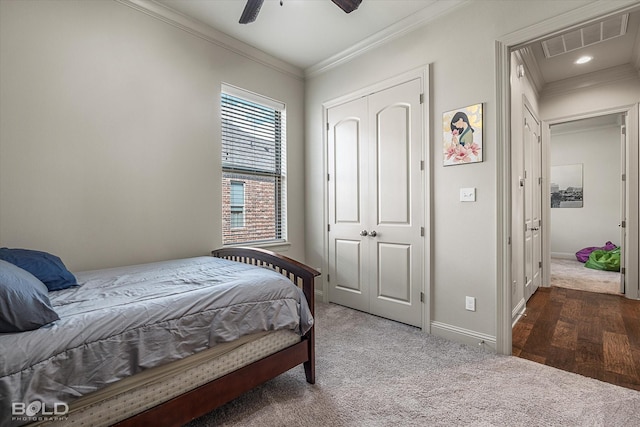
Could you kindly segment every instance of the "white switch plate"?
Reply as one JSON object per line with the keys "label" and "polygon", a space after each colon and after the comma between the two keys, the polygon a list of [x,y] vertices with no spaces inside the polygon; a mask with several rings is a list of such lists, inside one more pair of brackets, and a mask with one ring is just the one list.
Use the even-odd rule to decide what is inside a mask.
{"label": "white switch plate", "polygon": [[474,297],[466,296],[465,305],[466,310],[473,311],[475,311],[475,299]]}
{"label": "white switch plate", "polygon": [[465,202],[475,202],[476,198],[476,189],[474,188],[461,188],[460,191],[460,201]]}

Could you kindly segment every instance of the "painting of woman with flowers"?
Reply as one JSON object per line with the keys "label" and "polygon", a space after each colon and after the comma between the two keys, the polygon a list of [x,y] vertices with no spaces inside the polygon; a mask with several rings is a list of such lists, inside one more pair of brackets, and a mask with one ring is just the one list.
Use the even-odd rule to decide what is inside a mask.
{"label": "painting of woman with flowers", "polygon": [[443,114],[443,144],[444,166],[453,165],[482,162],[482,104],[476,104],[467,107],[450,111]]}

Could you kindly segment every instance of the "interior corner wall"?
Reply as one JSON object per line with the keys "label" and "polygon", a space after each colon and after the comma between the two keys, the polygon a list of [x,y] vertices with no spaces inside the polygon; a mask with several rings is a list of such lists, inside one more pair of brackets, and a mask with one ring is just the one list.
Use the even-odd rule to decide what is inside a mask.
{"label": "interior corner wall", "polygon": [[304,158],[303,133],[304,80],[257,62],[116,1],[0,1],[0,245],[44,250],[57,254],[74,271],[206,254],[222,244],[220,129],[219,95],[222,81],[282,101],[287,105],[289,257],[304,259]]}
{"label": "interior corner wall", "polygon": [[[326,254],[326,206],[323,198],[326,182],[326,147],[324,139],[323,103],[351,93],[398,75],[430,64],[431,93],[425,95],[430,105],[429,134],[425,143],[430,153],[430,187],[427,191],[431,202],[431,224],[426,224],[431,252],[428,297],[432,316],[430,320],[431,332],[476,345],[482,340],[490,347],[495,347],[497,298],[497,228],[497,178],[501,165],[497,164],[495,141],[496,137],[495,41],[505,35],[589,3],[585,1],[560,2],[556,1],[518,2],[488,0],[480,2],[465,2],[454,10],[399,38],[379,46],[353,59],[308,79],[306,86],[305,116],[306,195],[306,261],[315,266],[323,265]],[[484,159],[483,163],[442,167],[442,113],[480,102],[484,103]],[[477,201],[473,203],[460,203],[458,190],[465,187],[476,187]],[[465,310],[465,295],[476,298],[476,312]]]}
{"label": "interior corner wall", "polygon": [[550,150],[550,164],[552,169],[556,166],[581,164],[583,175],[583,206],[579,208],[551,208],[551,257],[575,259],[575,253],[585,247],[604,246],[607,241],[620,245],[621,198],[620,189],[621,141],[620,126],[611,126],[585,129],[568,133],[555,133],[552,126]]}

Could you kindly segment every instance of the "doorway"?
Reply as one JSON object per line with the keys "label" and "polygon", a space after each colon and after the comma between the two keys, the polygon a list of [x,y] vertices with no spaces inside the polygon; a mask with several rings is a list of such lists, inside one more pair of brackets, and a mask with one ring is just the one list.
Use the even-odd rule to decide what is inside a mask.
{"label": "doorway", "polygon": [[[496,302],[498,306],[496,340],[498,353],[512,354],[512,326],[523,311],[517,306],[516,293],[520,286],[513,272],[521,259],[513,240],[522,228],[515,228],[515,215],[519,212],[515,204],[515,188],[519,185],[517,172],[511,163],[514,138],[518,133],[512,122],[514,117],[521,117],[513,111],[516,104],[512,85],[529,71],[512,62],[512,53],[530,46],[552,36],[562,35],[581,26],[624,13],[637,13],[640,9],[637,4],[621,7],[610,4],[599,3],[596,7],[577,9],[568,14],[558,16],[536,25],[510,34],[496,41],[497,134],[498,218],[498,263],[497,267],[499,284]],[[597,89],[593,85],[590,89],[583,79],[578,79],[573,86],[569,101],[565,98],[544,113],[552,117],[561,117],[562,114],[549,114],[549,110],[564,108],[565,117],[616,110],[627,113],[627,137],[629,141],[627,156],[626,198],[629,203],[626,208],[626,253],[623,259],[638,259],[638,98],[633,91],[625,91],[621,83],[619,91],[604,93],[602,86],[616,86],[616,81],[603,79],[603,83]],[[638,268],[635,263],[626,265],[626,283],[625,296],[630,299],[640,299],[640,289],[638,285]],[[557,101],[560,93],[567,93],[566,88],[553,85],[549,89]],[[542,89],[537,86],[533,75],[534,82],[527,90],[534,94]],[[544,200],[549,200],[550,195],[546,185],[543,186]],[[637,72],[629,78],[637,88]],[[586,94],[597,92],[602,96],[589,99]],[[544,126],[543,120],[543,140],[548,136],[549,128]],[[547,284],[548,269],[543,269],[543,282]],[[549,249],[545,248],[543,253],[550,253]],[[543,228],[546,222],[543,216]],[[566,108],[571,103],[571,110]]]}
{"label": "doorway", "polygon": [[591,292],[619,295],[625,293],[623,260],[625,237],[625,193],[624,188],[626,141],[624,129],[625,114],[613,113],[550,124],[549,158],[551,204],[549,214],[549,256],[550,276],[549,285]]}
{"label": "doorway", "polygon": [[[511,200],[505,200],[512,212],[526,210],[527,199],[518,197],[517,184],[523,185],[524,194],[532,192],[526,166],[537,161],[527,146],[527,105],[521,110],[515,109],[514,94],[532,98],[531,112],[542,112],[541,116],[559,118],[542,120],[543,171],[539,179],[544,185],[542,190],[543,216],[542,221],[543,287],[530,296],[525,287],[530,283],[526,274],[522,281],[518,275],[518,258],[525,260],[525,271],[532,270],[527,264],[532,246],[527,236],[529,217],[511,214],[511,229],[507,230],[514,239],[510,254],[515,257],[510,273],[516,287],[515,296],[523,295],[521,302],[512,313],[514,324],[509,332],[504,326],[501,332],[511,333],[511,347],[506,352],[541,363],[635,389],[640,388],[640,379],[634,358],[638,328],[629,328],[640,309],[638,282],[637,265],[628,282],[625,274],[618,274],[617,291],[623,290],[624,295],[607,295],[552,286],[550,270],[552,254],[572,258],[579,249],[588,246],[604,246],[605,242],[591,245],[585,242],[606,236],[616,239],[620,249],[619,260],[624,273],[625,251],[635,254],[630,259],[637,259],[638,97],[611,96],[616,99],[608,105],[594,101],[594,93],[598,101],[609,96],[605,90],[583,90],[584,79],[573,75],[574,86],[566,79],[548,89],[536,91],[526,76],[524,63],[533,56],[525,50],[553,36],[542,35],[535,41],[525,42],[511,58],[510,76],[518,77],[511,80],[511,130],[519,133],[520,125],[514,118],[525,117],[525,130],[521,139],[513,138],[507,151],[511,157],[512,168],[508,173],[512,187]],[[616,123],[608,127],[609,137],[605,138],[593,121],[615,119]],[[584,123],[588,118],[592,128],[570,131],[569,127]],[[525,218],[524,237],[520,238],[523,224],[521,218]],[[611,83],[602,77],[601,87]],[[628,80],[637,85],[637,75]],[[524,290],[518,295],[519,282]],[[588,26],[599,19],[593,17]],[[503,288],[502,297],[509,298]],[[569,29],[555,32],[565,34]]]}

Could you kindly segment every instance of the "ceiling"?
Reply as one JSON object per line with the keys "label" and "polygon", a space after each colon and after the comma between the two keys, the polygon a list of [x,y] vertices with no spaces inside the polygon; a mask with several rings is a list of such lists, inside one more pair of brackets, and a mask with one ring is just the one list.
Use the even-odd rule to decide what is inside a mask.
{"label": "ceiling", "polygon": [[[621,18],[621,15],[614,15],[598,21],[592,22],[535,42],[526,46],[532,54],[527,61],[532,61],[536,64],[527,63],[529,68],[538,67],[542,87],[547,84],[583,75],[617,67],[629,66],[635,68],[639,73],[640,61],[640,7],[633,12],[626,15],[625,34],[590,44],[572,50],[568,40],[576,37],[580,38],[579,30],[603,28],[603,34],[607,23],[613,23],[615,28],[617,18]],[[543,48],[543,42],[555,39],[561,35],[567,36],[565,43],[568,47],[568,52],[546,58]],[[585,64],[576,64],[575,61],[582,56],[592,56],[592,60]],[[586,37],[584,30],[582,35],[583,41]]]}
{"label": "ceiling", "polygon": [[403,31],[420,20],[426,20],[460,4],[462,0],[363,0],[358,9],[348,14],[344,12],[330,0],[282,0],[282,7],[279,0],[265,0],[256,21],[249,24],[238,24],[245,4],[245,0],[154,0],[158,3],[209,26],[303,70],[341,53],[370,38],[383,33],[387,35],[389,31]]}
{"label": "ceiling", "polygon": [[[307,71],[335,58],[344,57],[371,43],[383,41],[394,35],[408,31],[460,5],[466,0],[363,0],[358,9],[349,14],[345,13],[330,0],[281,0],[265,0],[256,21],[249,24],[238,24],[245,4],[245,0],[153,0],[158,4],[171,9],[191,19],[202,23],[298,68]],[[640,9],[629,15],[625,35],[611,39],[549,58],[545,58],[540,40],[525,47],[530,53],[525,60],[526,65],[537,69],[540,90],[546,84],[614,67],[629,65],[636,69],[640,68]],[[586,54],[594,57],[593,61],[580,66],[573,64],[577,58]]]}

